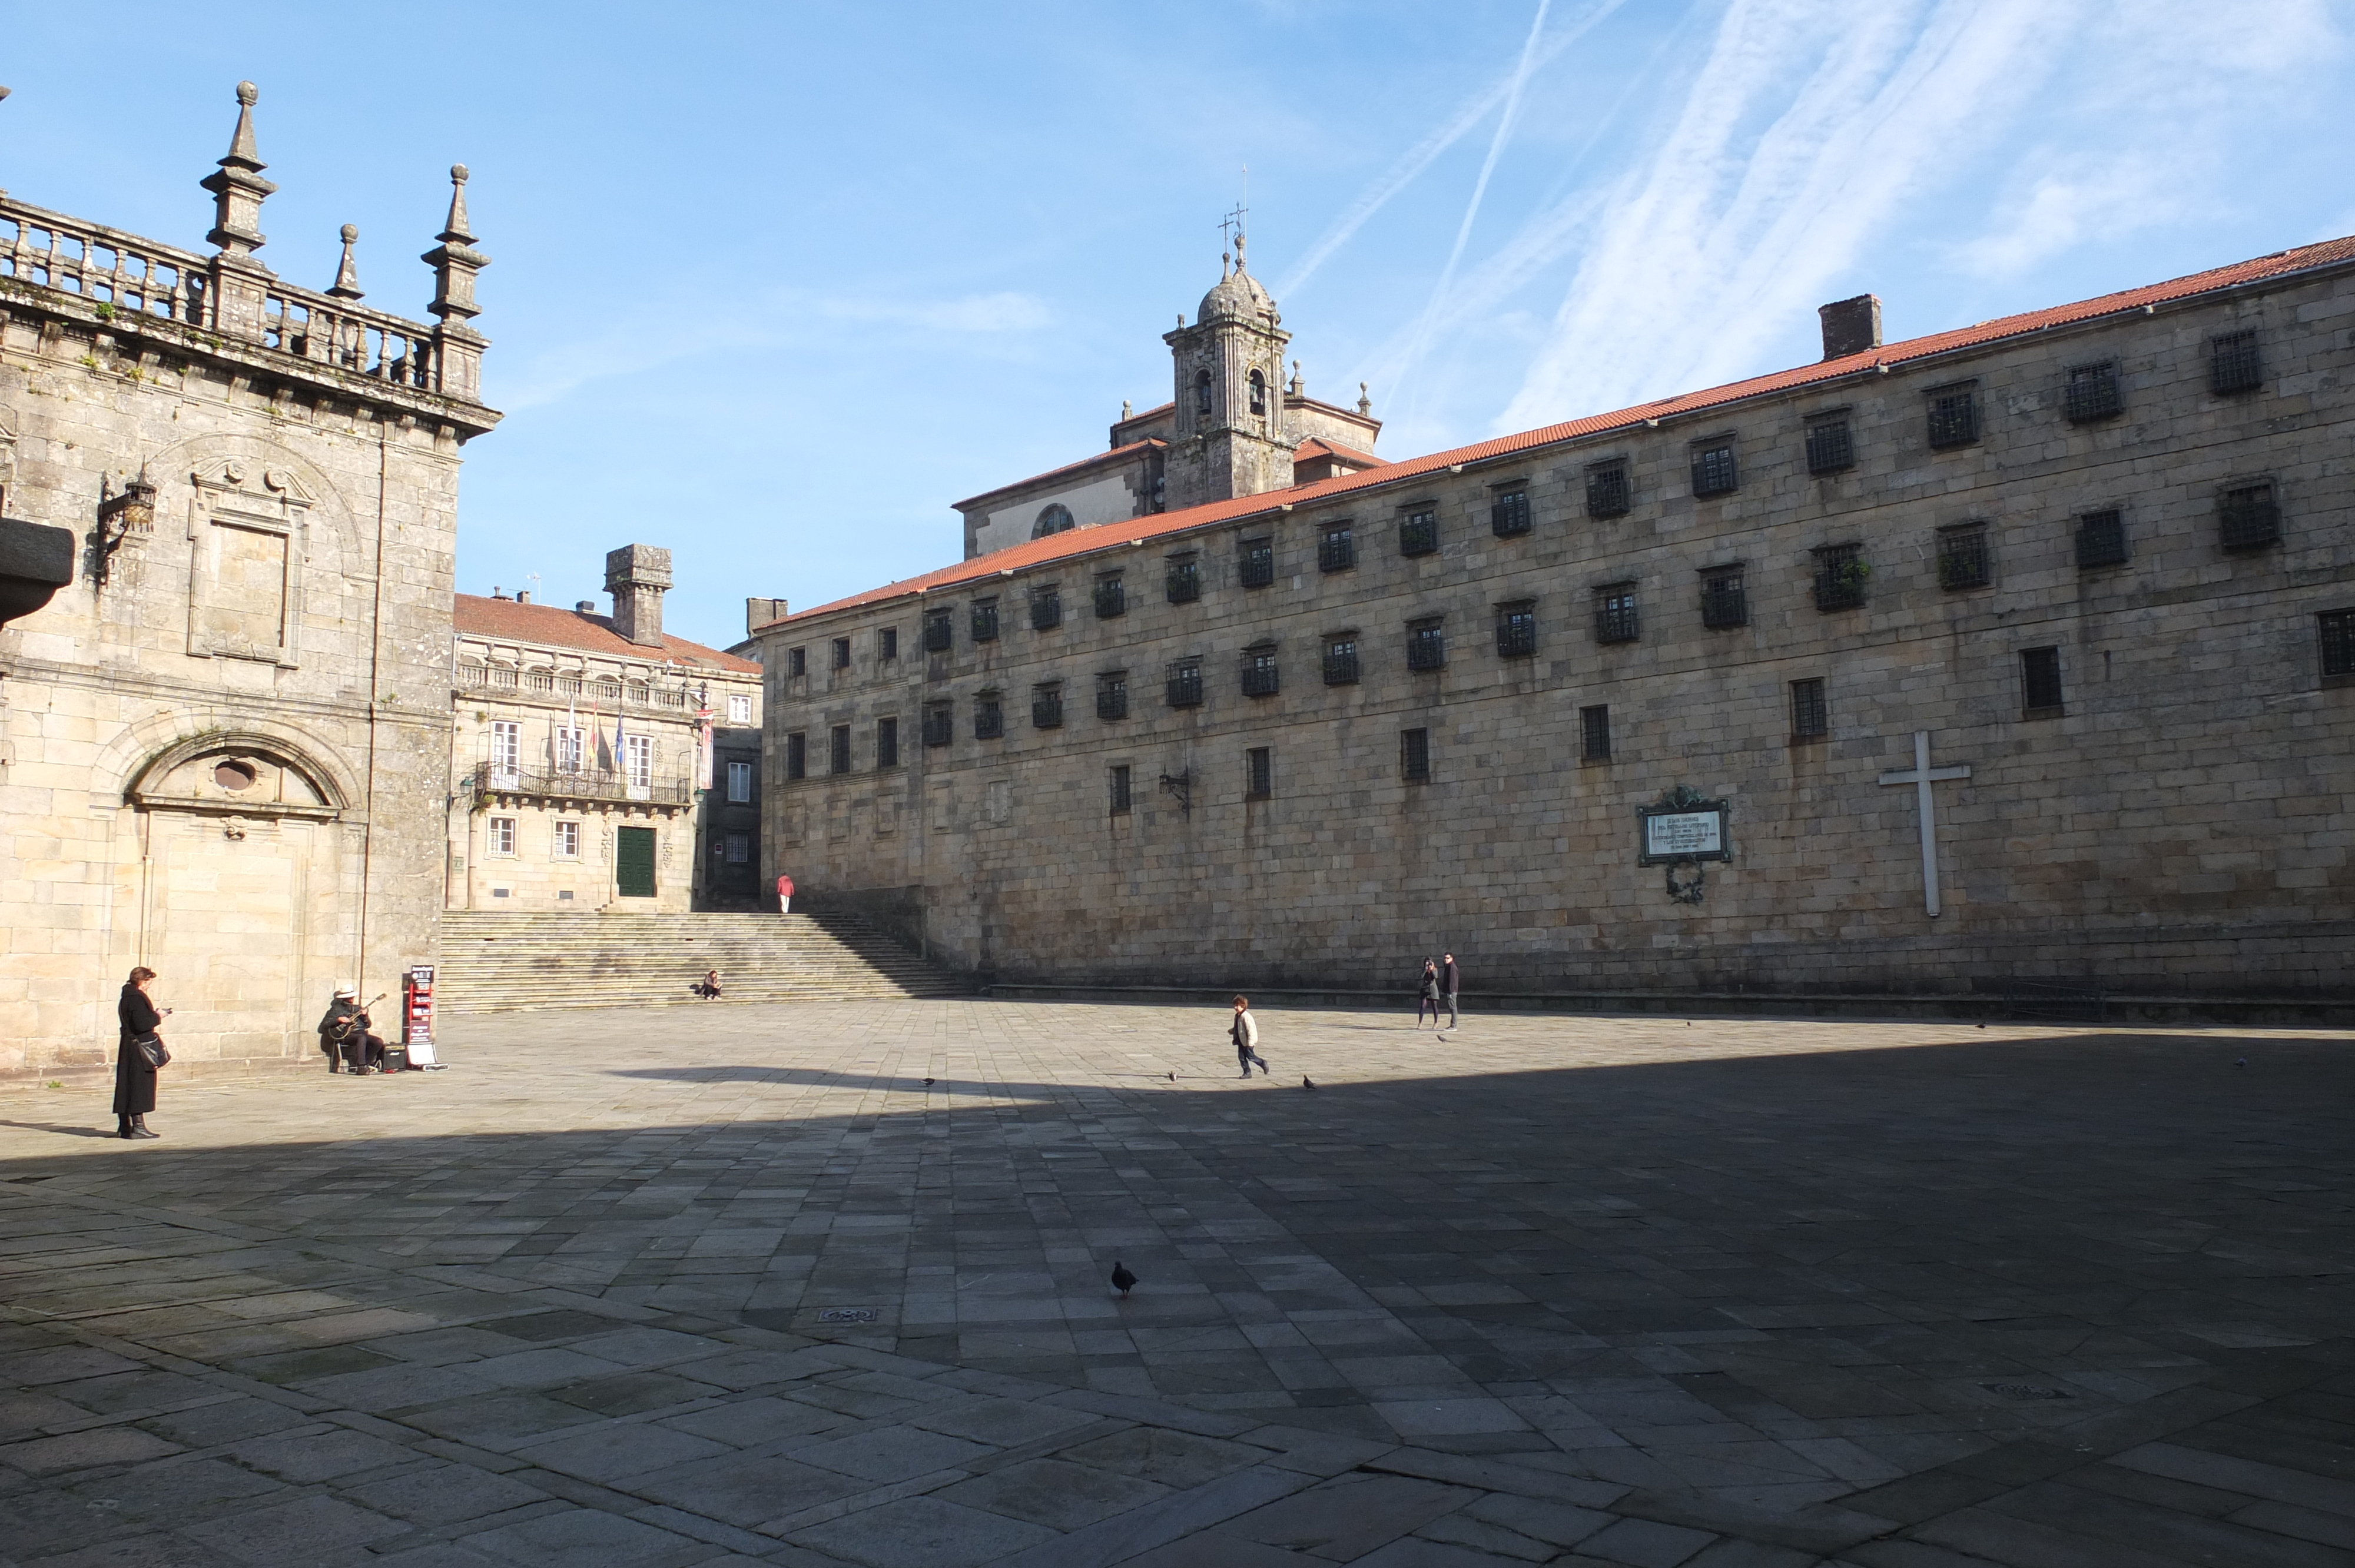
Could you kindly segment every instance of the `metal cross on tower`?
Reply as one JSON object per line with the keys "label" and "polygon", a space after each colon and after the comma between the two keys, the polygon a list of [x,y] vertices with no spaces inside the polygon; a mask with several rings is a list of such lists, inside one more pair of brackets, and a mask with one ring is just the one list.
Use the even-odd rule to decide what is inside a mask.
{"label": "metal cross on tower", "polygon": [[1222,217],[1220,227],[1228,249],[1232,250],[1235,247],[1233,242],[1245,232],[1245,220],[1249,210],[1246,205],[1239,203],[1232,210]]}

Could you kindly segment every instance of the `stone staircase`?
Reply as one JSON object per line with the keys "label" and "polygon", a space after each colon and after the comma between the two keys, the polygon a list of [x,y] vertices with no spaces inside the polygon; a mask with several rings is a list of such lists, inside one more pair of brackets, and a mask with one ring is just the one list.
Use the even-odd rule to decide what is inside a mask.
{"label": "stone staircase", "polygon": [[858,918],[830,914],[594,914],[453,912],[443,915],[437,1002],[442,1011],[467,1013],[565,1007],[595,1008],[704,1003],[687,990],[709,968],[721,971],[725,1002],[948,997],[969,994],[969,988]]}

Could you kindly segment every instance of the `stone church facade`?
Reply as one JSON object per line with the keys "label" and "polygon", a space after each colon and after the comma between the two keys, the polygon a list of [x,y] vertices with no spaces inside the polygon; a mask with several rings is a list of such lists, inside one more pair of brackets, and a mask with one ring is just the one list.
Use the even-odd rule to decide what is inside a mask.
{"label": "stone church facade", "polygon": [[[2355,240],[2341,239],[2080,303],[1887,344],[1870,296],[1826,307],[1821,363],[1423,457],[1320,476],[1282,472],[1281,442],[1247,430],[1168,471],[1168,509],[975,550],[966,563],[764,625],[756,635],[768,677],[768,847],[805,890],[895,919],[940,958],[1005,980],[1401,990],[1420,957],[1452,947],[1480,991],[1946,995],[2041,980],[2160,995],[2343,996],[2355,909],[2348,765],[2355,751]],[[1270,357],[1247,330],[1222,345],[1171,334],[1178,380],[1207,370],[1211,417],[1225,420]],[[1250,313],[1213,293],[1204,316]]]}
{"label": "stone church facade", "polygon": [[192,253],[0,196],[0,513],[70,532],[80,547],[71,580],[0,634],[0,1076],[41,1075],[112,1062],[116,991],[134,963],[156,969],[176,1067],[306,1059],[312,1025],[336,984],[397,992],[404,966],[433,958],[442,904],[456,499],[462,445],[498,421],[482,401],[474,278],[481,268],[457,168],[447,223],[431,252],[432,325],[364,306],[350,228],[338,276],[325,291],[287,284],[260,260],[264,178],[246,83],[230,150],[203,184],[217,200],[211,255]]}

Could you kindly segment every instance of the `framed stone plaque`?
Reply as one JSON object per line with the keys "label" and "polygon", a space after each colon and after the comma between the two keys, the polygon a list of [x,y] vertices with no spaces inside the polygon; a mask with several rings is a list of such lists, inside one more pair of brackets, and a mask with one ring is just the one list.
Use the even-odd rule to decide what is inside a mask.
{"label": "framed stone plaque", "polygon": [[1686,861],[1730,860],[1732,855],[1727,829],[1727,801],[1704,798],[1680,786],[1652,805],[1639,808],[1639,864],[1645,866]]}

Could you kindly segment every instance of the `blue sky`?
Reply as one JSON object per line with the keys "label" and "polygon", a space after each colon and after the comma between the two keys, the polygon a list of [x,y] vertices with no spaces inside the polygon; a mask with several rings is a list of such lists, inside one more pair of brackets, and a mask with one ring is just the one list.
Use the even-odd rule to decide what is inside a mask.
{"label": "blue sky", "polygon": [[1816,303],[1871,290],[1897,338],[2105,291],[2355,230],[2355,5],[2348,1],[1523,0],[1508,3],[509,5],[410,1],[396,7],[252,4],[199,24],[180,5],[12,6],[0,48],[0,184],[23,199],[190,247],[210,222],[200,178],[228,144],[238,79],[258,81],[269,262],[293,282],[328,284],[343,222],[359,225],[361,279],[371,304],[421,315],[450,163],[463,160],[484,250],[487,386],[506,423],[469,448],[462,502],[461,588],[530,586],[556,603],[599,594],[603,550],[634,540],[674,549],[670,629],[721,645],[739,637],[748,594],[813,604],[955,560],[961,538],[949,502],[1098,450],[1124,397],[1145,408],[1169,396],[1164,333],[1218,277],[1220,214],[1249,192],[1252,269],[1274,288],[1313,394],[1346,401],[1369,381],[1386,455],[1404,456],[1816,358]]}

